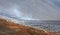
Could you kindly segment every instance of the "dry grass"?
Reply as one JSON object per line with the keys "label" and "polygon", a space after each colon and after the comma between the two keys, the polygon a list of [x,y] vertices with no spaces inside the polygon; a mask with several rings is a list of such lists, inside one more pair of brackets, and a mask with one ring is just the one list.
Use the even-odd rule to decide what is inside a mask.
{"label": "dry grass", "polygon": [[49,32],[51,33],[47,32],[46,32],[42,30],[38,30],[34,28],[22,25],[18,24],[16,24],[13,22],[8,21],[4,19],[0,19],[0,35],[56,35],[58,34],[54,33]]}

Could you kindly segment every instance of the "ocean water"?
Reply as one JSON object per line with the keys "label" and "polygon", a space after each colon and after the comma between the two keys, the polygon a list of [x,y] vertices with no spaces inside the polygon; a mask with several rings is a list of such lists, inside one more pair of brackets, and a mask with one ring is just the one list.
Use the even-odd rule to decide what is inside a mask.
{"label": "ocean water", "polygon": [[50,31],[59,32],[60,30],[60,21],[54,21],[56,20],[51,21],[53,20],[49,21],[50,20],[46,21],[45,20],[43,21],[26,21],[25,24],[29,26],[36,27],[34,28],[41,29]]}

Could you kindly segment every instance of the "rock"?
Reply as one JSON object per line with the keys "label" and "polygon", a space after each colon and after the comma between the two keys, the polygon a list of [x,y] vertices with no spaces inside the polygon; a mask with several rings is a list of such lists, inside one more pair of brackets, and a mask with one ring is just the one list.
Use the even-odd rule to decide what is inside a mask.
{"label": "rock", "polygon": [[46,31],[42,30],[40,30],[27,26],[19,24],[13,23],[15,22],[7,21],[7,18],[6,20],[4,19],[0,19],[0,35],[57,35],[54,33],[50,33]]}

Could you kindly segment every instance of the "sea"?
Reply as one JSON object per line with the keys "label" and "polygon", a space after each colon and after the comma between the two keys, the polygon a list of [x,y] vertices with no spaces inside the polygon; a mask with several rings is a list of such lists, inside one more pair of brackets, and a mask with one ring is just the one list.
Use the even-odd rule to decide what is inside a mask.
{"label": "sea", "polygon": [[26,21],[24,22],[26,25],[34,27],[38,29],[41,29],[54,32],[60,32],[60,21],[58,20],[44,20],[36,21],[32,20],[30,21]]}

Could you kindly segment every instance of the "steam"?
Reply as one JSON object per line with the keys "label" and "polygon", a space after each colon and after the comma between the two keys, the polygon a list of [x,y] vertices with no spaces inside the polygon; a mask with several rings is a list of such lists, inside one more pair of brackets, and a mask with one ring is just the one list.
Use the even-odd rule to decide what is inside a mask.
{"label": "steam", "polygon": [[16,5],[15,5],[12,7],[12,11],[14,15],[15,16],[19,18],[23,15],[21,15],[22,13],[18,10],[18,6]]}
{"label": "steam", "polygon": [[[35,19],[27,16],[30,16],[28,15],[23,14],[19,9],[18,11],[19,7],[20,6],[14,5],[12,8],[12,14],[18,18],[20,19],[27,20],[38,20],[40,19]],[[24,16],[23,17],[23,15],[24,15]]]}

